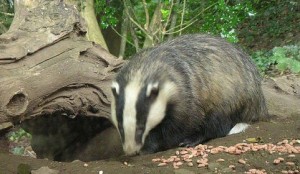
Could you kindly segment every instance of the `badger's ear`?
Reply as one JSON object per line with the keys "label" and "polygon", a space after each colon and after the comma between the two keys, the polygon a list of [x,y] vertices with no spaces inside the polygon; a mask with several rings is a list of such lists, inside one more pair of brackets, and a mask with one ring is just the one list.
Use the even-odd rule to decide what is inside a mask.
{"label": "badger's ear", "polygon": [[111,88],[113,95],[116,95],[114,96],[119,95],[119,88],[120,88],[118,83],[115,81],[113,81],[111,87]]}
{"label": "badger's ear", "polygon": [[157,96],[159,92],[159,83],[157,82],[153,83],[148,84],[146,92],[146,96],[148,97],[153,96]]}

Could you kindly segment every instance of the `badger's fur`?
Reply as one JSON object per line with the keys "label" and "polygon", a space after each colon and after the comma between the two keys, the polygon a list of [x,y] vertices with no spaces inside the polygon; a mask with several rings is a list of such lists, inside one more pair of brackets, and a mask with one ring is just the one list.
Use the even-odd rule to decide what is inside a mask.
{"label": "badger's fur", "polygon": [[179,146],[193,146],[211,139],[246,130],[249,123],[268,117],[266,107],[260,84],[260,78],[257,70],[248,56],[240,50],[222,39],[204,35],[185,35],[141,52],[132,57],[129,63],[120,70],[112,84],[113,101],[111,106],[112,115],[111,120],[119,131],[123,144],[123,148],[126,154],[131,155],[141,153],[151,153]]}

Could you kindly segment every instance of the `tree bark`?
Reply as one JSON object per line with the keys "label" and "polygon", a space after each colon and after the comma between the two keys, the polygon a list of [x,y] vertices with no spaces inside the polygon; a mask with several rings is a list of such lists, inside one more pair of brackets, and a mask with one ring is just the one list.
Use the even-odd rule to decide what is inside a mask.
{"label": "tree bark", "polygon": [[85,0],[84,2],[83,0],[83,5],[81,15],[85,18],[87,25],[87,38],[89,41],[93,41],[98,44],[100,45],[107,50],[108,50],[108,48],[103,36],[100,28],[98,24],[94,9],[94,0]]}
{"label": "tree bark", "polygon": [[[116,72],[123,65],[123,60],[117,59],[100,46],[86,40],[86,26],[77,9],[59,0],[51,1],[42,0],[30,1],[24,0],[15,2],[15,18],[8,32],[0,36],[0,130],[8,128],[16,124],[22,123],[23,127],[28,131],[33,134],[33,139],[38,134],[47,138],[49,127],[60,129],[72,127],[65,132],[78,136],[68,137],[61,137],[61,139],[66,139],[64,145],[60,146],[61,149],[67,147],[70,149],[70,143],[78,139],[80,135],[80,131],[87,127],[74,127],[73,125],[80,125],[85,118],[107,118],[105,119],[98,119],[99,123],[94,123],[95,119],[88,123],[90,130],[84,138],[82,142],[88,142],[87,138],[92,138],[104,129],[111,126],[108,120],[110,113],[110,83]],[[52,116],[59,119],[55,120],[54,125],[49,125],[49,120]],[[62,154],[54,154],[53,159],[61,159]],[[41,143],[37,143],[36,147],[43,146],[48,140]],[[71,121],[72,125],[61,127],[59,125],[67,124]],[[45,121],[31,122],[31,120],[39,120],[40,117]],[[71,155],[76,149],[77,145],[70,151]],[[46,124],[47,129],[42,131]],[[60,134],[57,131],[52,134]],[[75,122],[70,120],[77,120],[77,124]],[[57,139],[51,141],[56,143]],[[72,160],[71,157],[65,160]],[[42,154],[40,156],[47,157]]]}

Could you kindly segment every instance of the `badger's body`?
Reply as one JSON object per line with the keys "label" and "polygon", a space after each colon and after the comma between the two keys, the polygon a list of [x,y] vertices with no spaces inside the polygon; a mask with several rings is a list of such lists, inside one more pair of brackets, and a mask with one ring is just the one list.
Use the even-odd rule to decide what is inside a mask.
{"label": "badger's body", "polygon": [[248,123],[256,121],[267,116],[267,112],[263,95],[260,84],[260,78],[255,66],[247,55],[222,39],[212,37],[205,35],[186,35],[143,51],[134,56],[127,65],[123,67],[112,84],[113,99],[112,104],[112,121],[119,131],[121,136],[125,153],[129,155],[140,153],[151,153],[175,147],[179,145],[192,146],[214,138],[226,136],[237,123]]}

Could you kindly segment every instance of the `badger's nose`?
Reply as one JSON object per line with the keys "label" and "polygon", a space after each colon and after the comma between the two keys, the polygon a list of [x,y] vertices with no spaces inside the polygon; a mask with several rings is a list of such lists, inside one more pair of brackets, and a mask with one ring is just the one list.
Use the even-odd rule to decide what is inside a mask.
{"label": "badger's nose", "polygon": [[140,152],[136,151],[128,154],[125,155],[128,156],[136,156],[140,154],[138,153]]}
{"label": "badger's nose", "polygon": [[134,144],[136,145],[131,145],[127,144],[126,146],[126,143],[123,147],[123,149],[126,155],[129,156],[134,156],[139,154],[141,147],[141,145],[138,145]]}

